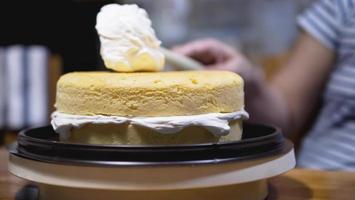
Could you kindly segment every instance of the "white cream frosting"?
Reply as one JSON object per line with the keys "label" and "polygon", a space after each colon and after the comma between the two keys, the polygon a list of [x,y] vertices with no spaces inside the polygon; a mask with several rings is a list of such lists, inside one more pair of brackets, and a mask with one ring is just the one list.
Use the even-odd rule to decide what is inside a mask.
{"label": "white cream frosting", "polygon": [[72,128],[79,128],[86,124],[120,124],[127,123],[152,129],[163,134],[172,134],[181,131],[184,127],[195,126],[203,127],[216,136],[224,136],[228,134],[230,130],[229,122],[238,119],[250,117],[244,109],[239,111],[230,113],[211,113],[198,115],[182,116],[153,117],[135,117],[131,118],[118,116],[109,116],[97,115],[91,116],[77,115],[65,114],[57,111],[53,113],[51,123],[55,131],[63,136],[68,135]]}
{"label": "white cream frosting", "polygon": [[98,33],[101,44],[101,48],[100,52],[106,67],[118,71],[126,72],[139,71],[161,71],[164,65],[164,55],[159,49],[161,43],[157,38],[153,29],[151,26],[151,22],[145,10],[140,8],[136,4],[129,5],[109,4],[104,6],[103,6],[97,16],[96,29]]}

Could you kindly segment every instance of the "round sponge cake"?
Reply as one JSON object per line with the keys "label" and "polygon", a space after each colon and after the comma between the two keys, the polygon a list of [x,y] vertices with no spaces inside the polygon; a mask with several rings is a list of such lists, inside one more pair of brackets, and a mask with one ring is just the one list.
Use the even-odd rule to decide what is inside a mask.
{"label": "round sponge cake", "polygon": [[109,115],[134,117],[139,116],[175,116],[194,115],[208,113],[227,113],[237,111],[242,109],[244,105],[243,80],[235,73],[224,71],[188,71],[188,72],[128,73],[100,72],[79,72],[69,73],[61,77],[57,85],[56,108],[60,112],[77,115]]}
{"label": "round sponge cake", "polygon": [[[57,87],[56,105],[57,111],[62,113],[81,116],[96,115],[134,117],[158,117],[198,115],[212,113],[229,113],[242,110],[244,105],[243,80],[235,73],[223,71],[189,71],[189,72],[125,73],[103,72],[78,72],[66,74],[60,78]],[[121,124],[93,123],[80,126],[71,129],[69,134],[60,134],[61,140],[78,143],[103,144],[132,144],[136,145],[159,144],[188,144],[231,141],[240,140],[242,133],[242,119],[237,119],[229,122],[230,130],[229,134],[217,137],[203,127],[195,126],[186,127],[176,134],[161,134],[154,130],[131,124]]]}

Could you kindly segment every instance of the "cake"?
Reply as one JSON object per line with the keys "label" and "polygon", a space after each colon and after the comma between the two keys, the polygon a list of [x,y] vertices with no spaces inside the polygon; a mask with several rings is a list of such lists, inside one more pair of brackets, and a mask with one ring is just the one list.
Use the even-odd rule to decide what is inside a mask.
{"label": "cake", "polygon": [[243,80],[235,73],[224,71],[184,71],[180,72],[153,72],[126,73],[106,72],[79,72],[69,73],[61,77],[57,85],[56,105],[57,110],[52,116],[52,125],[60,135],[61,140],[72,142],[99,144],[127,144],[131,145],[154,144],[187,144],[232,141],[240,140],[242,133],[242,119],[248,115],[243,109],[244,105]]}
{"label": "cake", "polygon": [[101,43],[100,52],[106,67],[116,72],[76,72],[63,75],[57,83],[56,110],[52,115],[52,125],[62,141],[77,143],[101,144],[138,145],[158,145],[181,144],[214,143],[240,140],[242,133],[242,120],[249,115],[244,110],[243,80],[235,73],[223,71],[201,71],[159,72],[164,68],[165,57],[160,48],[161,41],[157,38],[146,11],[135,5],[108,4],[102,7],[97,16],[96,28]]}

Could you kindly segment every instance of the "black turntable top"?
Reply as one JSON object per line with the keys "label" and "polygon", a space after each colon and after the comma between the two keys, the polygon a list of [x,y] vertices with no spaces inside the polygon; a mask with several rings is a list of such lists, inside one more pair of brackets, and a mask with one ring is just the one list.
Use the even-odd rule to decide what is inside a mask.
{"label": "black turntable top", "polygon": [[58,140],[58,136],[54,131],[51,126],[29,129],[21,132],[18,137],[16,144],[12,145],[9,149],[12,154],[34,160],[53,163],[62,164],[91,165],[118,166],[135,166],[158,165],[171,165],[212,164],[224,162],[239,161],[254,159],[281,154],[292,149],[292,144],[284,138],[280,130],[276,128],[264,125],[244,123],[243,128],[243,137],[241,141],[218,143],[210,143],[182,145],[151,145],[147,146],[137,145],[100,145],[67,143]]}

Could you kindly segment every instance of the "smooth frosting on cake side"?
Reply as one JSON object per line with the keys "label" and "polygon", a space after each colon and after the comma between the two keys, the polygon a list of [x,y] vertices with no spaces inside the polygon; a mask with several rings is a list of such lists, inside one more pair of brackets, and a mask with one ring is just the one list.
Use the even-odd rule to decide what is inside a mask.
{"label": "smooth frosting on cake side", "polygon": [[185,71],[183,72],[163,72],[151,73],[147,72],[135,73],[88,72],[79,72],[69,73],[61,77],[57,84],[56,107],[59,112],[76,115],[99,115],[118,116],[139,117],[162,116],[178,116],[195,115],[209,113],[228,113],[243,110],[244,104],[243,79],[235,73],[224,71]]}

